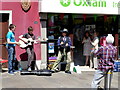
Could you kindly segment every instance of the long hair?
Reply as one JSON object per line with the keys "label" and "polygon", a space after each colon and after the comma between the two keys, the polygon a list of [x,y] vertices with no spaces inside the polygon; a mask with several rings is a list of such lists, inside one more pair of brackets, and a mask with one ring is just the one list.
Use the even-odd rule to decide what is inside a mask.
{"label": "long hair", "polygon": [[[85,39],[89,39],[87,38],[90,37],[90,32],[89,31],[85,31],[84,35]],[[88,33],[88,36],[86,36],[86,33]]]}

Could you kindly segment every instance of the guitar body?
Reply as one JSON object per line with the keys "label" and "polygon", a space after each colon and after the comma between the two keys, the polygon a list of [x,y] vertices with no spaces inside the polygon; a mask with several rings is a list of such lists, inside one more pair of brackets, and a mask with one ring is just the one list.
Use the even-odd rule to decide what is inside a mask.
{"label": "guitar body", "polygon": [[24,44],[26,43],[21,40],[19,40],[20,46],[23,50],[24,49],[29,45],[26,44]]}
{"label": "guitar body", "polygon": [[31,44],[35,42],[34,41],[32,38],[27,39],[25,38],[21,38],[23,39],[19,40],[20,46],[23,50],[24,49],[28,46],[29,46],[33,45]]}
{"label": "guitar body", "polygon": [[[19,46],[23,49],[24,49],[28,46],[30,46],[34,44],[40,44],[41,38],[40,40],[40,36],[36,38],[38,39],[36,40],[34,40],[31,38],[26,39],[28,38],[20,38],[19,43],[20,45]],[[43,41],[48,40],[48,38],[43,38]]]}

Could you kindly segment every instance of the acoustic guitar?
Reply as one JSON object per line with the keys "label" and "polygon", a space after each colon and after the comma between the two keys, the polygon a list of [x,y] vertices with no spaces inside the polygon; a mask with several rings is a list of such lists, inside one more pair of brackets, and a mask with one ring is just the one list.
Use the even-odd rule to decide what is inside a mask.
{"label": "acoustic guitar", "polygon": [[26,49],[25,48],[34,44],[40,44],[40,41],[44,41],[49,39],[45,38],[44,38],[41,40],[40,36],[39,38],[38,36],[36,40],[34,40],[31,38],[26,39],[28,38],[20,38],[19,43],[21,44],[19,45],[22,49]]}

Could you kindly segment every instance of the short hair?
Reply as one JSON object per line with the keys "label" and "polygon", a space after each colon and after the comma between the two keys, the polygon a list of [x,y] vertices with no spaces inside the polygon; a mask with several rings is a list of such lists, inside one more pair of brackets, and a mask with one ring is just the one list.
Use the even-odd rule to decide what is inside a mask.
{"label": "short hair", "polygon": [[32,26],[29,26],[28,29],[28,31],[33,31],[33,30]]}
{"label": "short hair", "polygon": [[10,24],[9,27],[10,31],[11,30],[15,27],[17,27],[13,24]]}

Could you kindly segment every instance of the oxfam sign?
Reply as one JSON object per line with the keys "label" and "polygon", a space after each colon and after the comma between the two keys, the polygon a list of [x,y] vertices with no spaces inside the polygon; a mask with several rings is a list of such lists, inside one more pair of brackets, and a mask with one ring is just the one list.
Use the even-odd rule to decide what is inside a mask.
{"label": "oxfam sign", "polygon": [[71,4],[71,0],[60,0],[61,5],[65,7],[67,7]]}
{"label": "oxfam sign", "polygon": [[106,1],[102,0],[60,0],[60,3],[63,7],[67,7],[71,5],[72,4],[76,6],[80,6],[91,7],[106,7]]}

